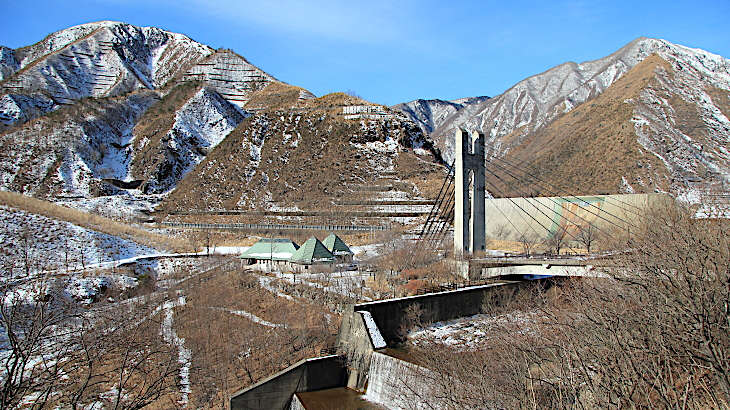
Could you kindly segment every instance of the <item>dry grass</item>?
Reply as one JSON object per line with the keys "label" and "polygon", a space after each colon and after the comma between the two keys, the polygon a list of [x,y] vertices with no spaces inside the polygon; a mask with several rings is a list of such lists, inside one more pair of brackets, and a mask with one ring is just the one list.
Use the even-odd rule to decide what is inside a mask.
{"label": "dry grass", "polygon": [[299,96],[303,88],[277,82],[271,82],[264,88],[252,94],[249,99],[244,108],[256,110],[265,109],[289,109],[295,106],[299,101]]}
{"label": "dry grass", "polygon": [[350,105],[376,105],[360,98],[341,92],[336,92],[334,93],[327,94],[321,97],[303,102],[302,107],[306,109],[338,115],[342,115],[342,107]]}
{"label": "dry grass", "polygon": [[716,107],[718,107],[724,115],[728,118],[730,118],[730,91],[725,90],[714,87],[711,87],[706,90],[712,99],[712,101]]}
{"label": "dry grass", "polygon": [[[657,181],[654,174],[646,174],[651,170],[660,170],[664,167],[654,155],[644,153],[637,141],[633,123],[633,105],[625,101],[630,98],[637,98],[640,92],[654,81],[656,70],[663,69],[672,74],[671,66],[658,56],[652,55],[636,66],[600,95],[582,104],[570,112],[561,116],[548,126],[526,137],[524,141],[509,152],[506,160],[529,167],[544,180],[573,188],[574,192],[587,193],[620,193],[622,175],[630,180],[637,176],[643,176],[644,181],[652,180],[658,187],[666,189],[668,181]],[[503,175],[507,186],[493,177],[491,182],[501,188],[507,195],[516,196],[549,194],[533,187],[513,184],[514,179],[496,168],[498,174]],[[652,191],[656,186],[645,186],[644,191]],[[634,186],[637,191],[642,187]]]}
{"label": "dry grass", "polygon": [[486,244],[486,248],[492,250],[500,250],[508,252],[517,253],[523,253],[523,248],[520,242],[508,240],[488,239]]}
{"label": "dry grass", "polygon": [[[185,346],[192,351],[192,366],[190,378],[192,390],[191,403],[195,408],[222,408],[228,394],[253,383],[302,359],[319,355],[320,349],[332,345],[339,322],[339,317],[328,310],[320,303],[309,302],[301,299],[291,300],[282,298],[262,289],[256,276],[237,269],[225,269],[213,271],[185,283],[186,305],[175,309],[175,329],[178,335],[185,339]],[[253,321],[249,318],[230,311],[246,311],[280,327],[273,327]]]}
{"label": "dry grass", "polygon": [[432,160],[427,160],[412,153],[408,152],[400,153],[396,163],[396,170],[400,178],[404,181],[412,185],[416,186],[422,197],[432,199],[437,198],[446,174],[446,168],[442,165]]}
{"label": "dry grass", "polygon": [[[359,123],[316,112],[298,113],[266,110],[247,118],[199,164],[182,179],[160,208],[164,211],[207,208],[216,209],[252,209],[264,207],[268,190],[273,202],[294,205],[311,210],[330,209],[332,200],[351,198],[352,186],[373,185],[380,176],[368,163],[368,154],[351,144],[385,140],[386,131],[397,133],[401,131],[399,123],[391,122],[363,132]],[[257,167],[252,162],[250,144],[260,145],[262,138],[261,159]],[[341,95],[335,101],[353,97]],[[299,140],[295,147],[290,140]],[[285,134],[289,136],[289,142],[285,142]]]}
{"label": "dry grass", "polygon": [[17,209],[51,218],[68,222],[85,228],[131,240],[135,242],[146,246],[173,251],[183,251],[189,248],[188,242],[180,239],[153,233],[133,226],[96,215],[57,205],[50,202],[7,191],[0,191],[0,204]]}

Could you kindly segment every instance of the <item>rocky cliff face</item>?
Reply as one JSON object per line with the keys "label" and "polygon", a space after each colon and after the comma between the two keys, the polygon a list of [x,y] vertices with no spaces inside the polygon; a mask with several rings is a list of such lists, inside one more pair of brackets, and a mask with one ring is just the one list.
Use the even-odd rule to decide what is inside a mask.
{"label": "rocky cliff face", "polygon": [[20,66],[19,63],[15,57],[15,50],[9,48],[4,46],[0,46],[0,81],[10,76],[18,70]]}

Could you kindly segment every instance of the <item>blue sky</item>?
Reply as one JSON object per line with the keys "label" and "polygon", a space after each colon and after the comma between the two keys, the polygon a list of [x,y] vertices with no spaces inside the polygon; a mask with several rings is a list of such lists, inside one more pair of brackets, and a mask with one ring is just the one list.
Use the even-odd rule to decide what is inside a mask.
{"label": "blue sky", "polygon": [[389,105],[419,98],[451,99],[479,95],[498,95],[520,80],[566,61],[585,61],[606,56],[638,36],[656,37],[730,57],[730,1],[562,1],[495,1],[421,0],[359,1],[287,0],[281,1],[125,0],[28,1],[0,0],[0,44],[15,48],[36,42],[49,33],[72,25],[101,20],[117,20],[143,26],[155,26],[185,34],[197,41],[216,47],[231,48],[280,80],[309,89],[319,96],[330,92],[351,90],[368,100]]}

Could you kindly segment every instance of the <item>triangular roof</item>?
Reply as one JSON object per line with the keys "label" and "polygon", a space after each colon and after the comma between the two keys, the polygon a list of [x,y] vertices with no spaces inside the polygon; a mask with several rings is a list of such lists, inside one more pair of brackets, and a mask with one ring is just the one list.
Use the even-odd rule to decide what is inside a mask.
{"label": "triangular roof", "polygon": [[328,250],[335,255],[344,255],[346,254],[353,255],[353,253],[350,249],[339,236],[333,233],[331,233],[324,239],[323,243]]}
{"label": "triangular roof", "polygon": [[299,249],[298,245],[289,239],[283,238],[273,238],[275,239],[265,238],[260,240],[244,252],[241,256],[241,258],[250,259],[286,261]]}
{"label": "triangular roof", "polygon": [[312,236],[294,253],[290,259],[291,263],[306,264],[311,264],[317,262],[333,262],[335,258],[334,256],[316,237]]}

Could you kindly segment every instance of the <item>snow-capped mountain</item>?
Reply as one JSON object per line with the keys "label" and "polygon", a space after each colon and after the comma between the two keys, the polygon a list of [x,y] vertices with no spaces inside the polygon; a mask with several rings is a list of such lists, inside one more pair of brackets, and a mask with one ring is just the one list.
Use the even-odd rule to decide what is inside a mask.
{"label": "snow-capped mountain", "polygon": [[[535,158],[527,158],[514,151],[537,153],[537,145],[546,143],[537,136],[554,135],[558,118],[581,115],[587,121],[572,128],[560,128],[561,138],[569,134],[584,134],[596,144],[611,144],[611,140],[593,140],[598,133],[585,128],[587,123],[602,126],[629,127],[634,130],[634,150],[642,150],[643,154],[662,161],[663,169],[654,168],[648,175],[646,168],[631,175],[623,175],[629,186],[612,180],[605,189],[609,191],[671,190],[676,193],[685,189],[688,181],[701,180],[714,175],[717,181],[730,182],[728,147],[730,131],[728,119],[727,98],[730,87],[730,60],[698,49],[693,49],[657,39],[638,38],[607,57],[578,64],[570,62],[555,67],[519,82],[501,95],[462,106],[445,118],[444,102],[415,102],[396,106],[422,125],[442,149],[447,161],[453,157],[453,137],[456,127],[481,130],[486,136],[489,155],[534,162]],[[612,95],[627,105],[629,114],[588,109],[596,99],[651,56],[660,58],[650,67],[643,66],[645,81],[637,88],[614,89]],[[437,112],[435,116],[411,115],[417,105],[419,112]],[[578,114],[572,112],[585,104],[590,104]],[[594,158],[605,166],[605,158]],[[680,111],[691,118],[680,118]]]}
{"label": "snow-capped mountain", "polygon": [[140,27],[118,22],[105,21],[72,27],[52,34],[34,45],[16,50],[3,47],[0,51],[0,70],[2,74],[0,86],[0,121],[6,124],[23,121],[86,97],[104,97],[120,95],[139,89],[161,90],[175,81],[202,81],[215,90],[228,101],[241,107],[246,103],[250,94],[265,87],[269,82],[276,81],[272,76],[251,64],[242,57],[228,50],[214,50],[183,35],[151,27]]}
{"label": "snow-capped mountain", "polygon": [[[392,141],[389,149],[366,157],[378,164],[390,161],[402,149],[417,149],[426,156],[431,146],[417,126],[401,114],[387,109],[379,119],[347,120],[342,114],[344,105],[363,106],[371,103],[339,93],[318,99],[307,90],[283,83],[231,50],[214,50],[183,35],[151,27],[138,27],[123,23],[106,21],[73,27],[51,34],[37,44],[18,49],[0,48],[0,144],[7,148],[0,153],[0,189],[10,190],[74,205],[74,201],[86,204],[98,196],[119,195],[133,200],[142,196],[153,203],[169,196],[180,199],[188,207],[201,208],[217,205],[254,207],[272,199],[273,186],[280,183],[278,174],[290,173],[283,168],[303,166],[269,159],[267,145],[282,139],[310,142],[288,148],[291,156],[306,156],[329,139],[336,145]],[[232,157],[215,152],[238,150],[225,140],[235,131],[235,144],[250,148],[251,155]],[[307,161],[313,168],[333,160],[317,153]],[[204,189],[192,199],[174,192],[185,179],[185,192]],[[244,180],[224,174],[238,168],[237,162],[245,163]],[[327,190],[327,186],[300,179],[307,191]],[[363,178],[376,177],[376,167],[364,168]],[[232,190],[221,185],[228,180],[244,184]],[[291,185],[282,192],[301,197]],[[346,163],[346,167],[360,167],[355,161]],[[215,165],[215,175],[206,174]],[[216,161],[205,161],[213,153]],[[251,181],[262,181],[255,189]],[[327,123],[327,129],[314,125]],[[253,115],[257,120],[243,121]]]}
{"label": "snow-capped mountain", "polygon": [[484,96],[480,97],[472,97],[451,101],[435,99],[428,100],[420,99],[409,102],[396,105],[391,108],[402,111],[410,119],[417,123],[422,130],[429,134],[433,133],[437,128],[457,112],[463,110],[468,106],[480,103],[489,99],[489,97]]}

